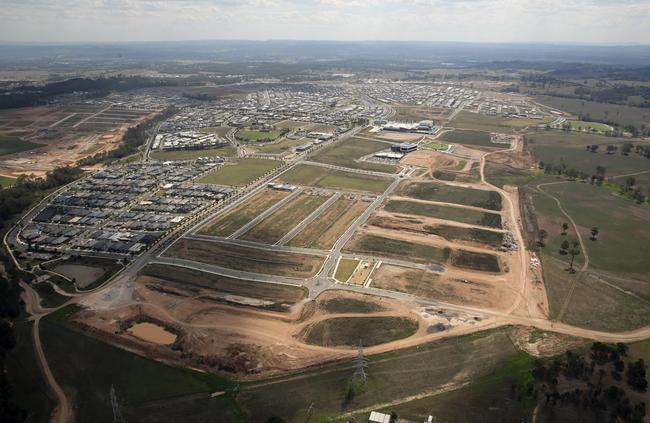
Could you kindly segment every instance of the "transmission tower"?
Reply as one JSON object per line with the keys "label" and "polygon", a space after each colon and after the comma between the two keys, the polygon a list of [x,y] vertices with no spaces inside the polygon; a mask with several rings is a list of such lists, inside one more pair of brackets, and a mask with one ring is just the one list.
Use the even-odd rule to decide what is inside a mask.
{"label": "transmission tower", "polygon": [[361,381],[364,385],[367,380],[366,370],[368,366],[368,359],[364,356],[362,342],[360,339],[358,347],[358,352],[357,356],[354,360],[355,366],[355,371],[353,375],[353,381],[357,382]]}
{"label": "transmission tower", "polygon": [[125,418],[122,416],[118,401],[116,395],[115,390],[113,385],[111,385],[110,392],[110,399],[115,423],[127,423]]}

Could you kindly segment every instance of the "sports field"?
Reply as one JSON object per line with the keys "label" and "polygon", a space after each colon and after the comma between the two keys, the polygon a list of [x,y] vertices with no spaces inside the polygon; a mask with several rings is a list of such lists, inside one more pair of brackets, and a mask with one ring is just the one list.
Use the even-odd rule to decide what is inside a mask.
{"label": "sports field", "polygon": [[268,131],[268,132],[252,130],[241,130],[236,133],[235,137],[248,141],[273,140],[274,140],[280,137],[280,131]]}
{"label": "sports field", "polygon": [[320,150],[309,159],[314,161],[339,166],[356,169],[393,173],[397,170],[396,166],[377,163],[362,162],[358,161],[361,157],[369,155],[376,152],[390,148],[389,144],[382,142],[369,140],[358,138],[349,138],[333,144]]}
{"label": "sports field", "polygon": [[470,145],[490,147],[504,147],[504,145],[494,144],[490,142],[491,138],[490,133],[482,131],[470,130],[460,130],[456,130],[444,132],[437,140],[443,141],[448,143],[452,143]]}
{"label": "sports field", "polygon": [[249,184],[265,174],[282,165],[283,161],[252,158],[239,159],[235,164],[228,164],[223,166],[196,181],[199,183],[233,186],[244,186]]}
{"label": "sports field", "polygon": [[378,193],[385,191],[391,183],[391,179],[378,176],[361,174],[330,169],[323,167],[311,165],[300,164],[284,174],[279,178],[282,182],[299,185],[304,185],[317,187]]}

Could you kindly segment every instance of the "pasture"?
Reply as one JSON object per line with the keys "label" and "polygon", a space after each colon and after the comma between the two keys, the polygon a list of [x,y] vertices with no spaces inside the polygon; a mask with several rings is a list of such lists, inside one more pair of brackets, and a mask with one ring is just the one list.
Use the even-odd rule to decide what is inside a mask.
{"label": "pasture", "polygon": [[198,183],[232,186],[246,186],[267,173],[281,166],[284,162],[277,160],[272,160],[252,158],[239,159],[235,164],[228,164],[221,167],[197,180]]}

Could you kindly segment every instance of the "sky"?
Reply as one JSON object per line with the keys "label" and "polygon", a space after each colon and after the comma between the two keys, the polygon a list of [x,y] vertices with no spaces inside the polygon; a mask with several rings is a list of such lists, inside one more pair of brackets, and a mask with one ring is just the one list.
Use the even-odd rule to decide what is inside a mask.
{"label": "sky", "polygon": [[102,42],[233,39],[238,40],[368,40],[567,43],[614,44],[650,44],[650,0],[250,0],[0,0],[0,7],[3,23],[0,29],[0,42]]}

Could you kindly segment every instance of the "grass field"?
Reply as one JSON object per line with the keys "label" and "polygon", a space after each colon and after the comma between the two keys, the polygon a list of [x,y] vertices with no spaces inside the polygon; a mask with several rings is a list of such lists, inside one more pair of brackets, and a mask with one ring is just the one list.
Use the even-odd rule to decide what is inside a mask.
{"label": "grass field", "polygon": [[600,103],[578,99],[565,98],[549,96],[537,96],[538,101],[546,105],[577,115],[589,115],[592,120],[598,120],[609,121],[621,126],[630,125],[640,127],[650,121],[650,109],[603,103]]}
{"label": "grass field", "polygon": [[233,157],[237,155],[236,148],[230,145],[228,145],[221,148],[208,149],[204,150],[170,151],[163,151],[157,150],[150,153],[152,159],[163,161],[188,160],[193,160],[202,157],[210,157],[214,156],[229,157]]}
{"label": "grass field", "polygon": [[497,228],[501,228],[501,215],[494,213],[484,212],[463,208],[416,202],[412,201],[390,200],[384,206],[384,210],[394,213],[416,215],[441,219],[458,221],[459,222]]}
{"label": "grass field", "polygon": [[473,242],[487,245],[493,248],[499,248],[503,242],[503,233],[475,228],[468,228],[445,225],[437,225],[435,226],[425,226],[424,229],[429,233],[437,235],[449,240],[456,241],[462,241]]}
{"label": "grass field", "polygon": [[320,150],[309,159],[316,162],[330,164],[349,168],[392,173],[398,170],[396,166],[378,163],[358,162],[356,160],[364,156],[389,148],[389,144],[382,142],[356,138],[351,138],[333,144]]}
{"label": "grass field", "polygon": [[361,343],[365,346],[373,346],[409,337],[417,331],[418,323],[408,318],[387,316],[389,317],[338,317],[320,321],[305,328],[302,334],[303,339],[309,344],[324,346],[343,346],[354,347]]}
{"label": "grass field", "polygon": [[280,131],[272,131],[266,132],[251,130],[240,130],[234,135],[238,138],[243,139],[249,141],[256,141],[268,139],[270,140],[274,140],[280,137]]}
{"label": "grass field", "polygon": [[303,278],[312,277],[317,273],[325,259],[317,256],[265,250],[200,240],[190,240],[182,238],[176,242],[166,251],[165,255],[228,268],[235,270],[257,273]]}
{"label": "grass field", "polygon": [[596,122],[588,122],[577,120],[567,120],[565,123],[570,125],[572,130],[591,132],[593,131],[603,133],[611,131],[611,127],[608,125]]}
{"label": "grass field", "polygon": [[221,215],[203,227],[200,232],[204,234],[226,237],[231,235],[237,230],[247,224],[263,212],[290,194],[288,192],[273,190],[264,190],[248,200],[245,201],[234,208]]}
{"label": "grass field", "polygon": [[[576,289],[571,297],[562,320],[568,323],[597,329],[616,330],[630,329],[648,323],[650,307],[650,265],[646,258],[645,244],[650,234],[646,223],[650,218],[650,209],[645,206],[640,206],[617,196],[605,188],[583,183],[574,182],[543,187],[545,191],[559,198],[563,206],[576,222],[589,254],[589,270],[583,275],[579,272],[573,276],[566,271],[571,256],[559,254],[560,243],[565,240],[577,239],[571,227],[567,236],[561,236],[561,224],[567,220],[557,208],[554,201],[541,194],[535,194],[533,198],[540,228],[547,230],[549,236],[542,251],[545,281],[552,316],[557,317],[561,310],[572,283],[576,283]],[[590,228],[596,225],[600,231],[597,242],[590,240]],[[584,253],[576,258],[576,267],[581,267],[584,259]]]}
{"label": "grass field", "polygon": [[364,313],[379,312],[385,310],[385,308],[377,303],[353,298],[337,297],[320,302],[320,308],[329,313],[337,314],[350,313]]}
{"label": "grass field", "polygon": [[437,139],[449,143],[493,147],[503,147],[503,145],[495,144],[491,143],[491,135],[487,132],[471,130],[454,130],[445,132]]}
{"label": "grass field", "polygon": [[430,148],[438,151],[442,151],[447,150],[447,149],[449,146],[448,144],[435,142],[431,142],[431,143],[424,144],[424,147]]}
{"label": "grass field", "polygon": [[261,153],[276,154],[280,154],[292,150],[294,147],[306,144],[308,140],[305,139],[295,140],[287,138],[278,142],[270,143],[262,143],[253,147]]}
{"label": "grass field", "polygon": [[338,281],[345,282],[350,278],[354,271],[357,267],[360,261],[355,259],[341,258],[338,264],[336,272],[335,277]]}
{"label": "grass field", "polygon": [[240,279],[235,279],[228,277],[172,265],[156,264],[149,264],[141,270],[139,274],[159,279],[165,283],[174,283],[191,287],[206,288],[228,294],[258,299],[272,302],[276,305],[289,304],[294,304],[304,299],[307,293],[305,288],[296,286],[268,283],[263,283]]}
{"label": "grass field", "polygon": [[[323,418],[337,416],[344,412],[368,407],[373,409],[375,405],[405,398],[435,389],[451,382],[458,382],[489,375],[504,367],[520,354],[508,337],[508,329],[494,331],[486,331],[475,335],[456,338],[369,357],[367,389],[358,393],[349,402],[345,402],[345,393],[353,371],[349,361],[325,366],[302,373],[299,378],[268,384],[252,385],[244,388],[238,400],[248,413],[249,421],[263,422],[271,416],[279,416],[289,423],[303,423],[313,402],[311,422],[328,421]],[[355,422],[367,421],[369,411],[356,417]],[[413,421],[426,421],[419,416]]]}
{"label": "grass field", "polygon": [[549,122],[554,119],[551,118],[542,120],[530,119],[512,119],[493,116],[489,116],[479,113],[474,113],[466,111],[461,111],[452,121],[448,122],[448,126],[459,129],[503,133],[511,133],[515,130],[521,129],[527,126],[533,126]]}
{"label": "grass field", "polygon": [[502,205],[501,196],[495,191],[480,190],[474,189],[440,184],[432,182],[407,182],[402,184],[398,187],[397,194],[418,199],[459,204],[483,208],[497,211],[501,210]]}
{"label": "grass field", "polygon": [[210,134],[216,134],[220,136],[221,137],[225,137],[227,134],[233,128],[231,127],[223,126],[221,126],[217,127],[199,128],[198,132]]}
{"label": "grass field", "polygon": [[382,236],[367,234],[361,234],[352,238],[344,248],[347,252],[353,252],[371,255],[375,255],[421,263],[431,263],[444,264],[447,260],[450,254],[450,248],[443,248],[417,243],[387,238]]}
{"label": "grass field", "polygon": [[34,142],[20,140],[18,137],[8,134],[4,133],[0,133],[0,156],[5,155],[23,152],[35,149],[43,146],[42,144],[32,143]]}
{"label": "grass field", "polygon": [[109,393],[113,385],[125,418],[130,421],[146,422],[161,421],[207,421],[217,414],[230,421],[236,420],[237,412],[229,395],[211,399],[209,393],[232,388],[234,384],[216,375],[183,369],[152,361],[86,336],[70,328],[51,317],[41,320],[41,338],[48,362],[57,381],[68,394],[75,405],[74,410],[76,421],[114,422]]}
{"label": "grass field", "polygon": [[287,245],[292,246],[322,249],[328,249],[332,248],[338,239],[347,229],[363,212],[368,207],[368,203],[344,198],[340,198],[329,207],[315,220],[308,225],[292,239]]}
{"label": "grass field", "polygon": [[436,121],[448,116],[450,112],[449,109],[424,107],[420,106],[397,106],[395,109],[395,115],[391,118],[396,121],[415,122],[426,120],[432,120]]}
{"label": "grass field", "polygon": [[284,205],[246,233],[242,238],[251,241],[272,244],[278,241],[292,229],[301,222],[325,202],[329,197],[302,193]]}
{"label": "grass field", "polygon": [[455,250],[451,256],[451,264],[459,268],[480,271],[496,273],[500,272],[500,264],[497,256],[493,254],[481,253],[463,250]]}
{"label": "grass field", "polygon": [[265,174],[282,165],[283,161],[251,158],[250,158],[245,158],[237,161],[235,165],[227,165],[223,166],[196,181],[199,183],[233,186],[245,186],[259,178]]}
{"label": "grass field", "polygon": [[[629,141],[636,145],[642,141],[610,137],[594,134],[560,131],[536,131],[525,136],[527,144],[531,147],[536,159],[547,164],[559,165],[563,163],[569,168],[585,172],[589,175],[594,173],[597,166],[604,166],[607,170],[607,175],[624,174],[648,170],[649,160],[632,152],[628,157],[619,153],[611,154],[606,154],[606,145],[611,144],[620,146],[623,142]],[[598,152],[594,153],[587,151],[586,146],[595,144],[599,146]]]}
{"label": "grass field", "polygon": [[8,187],[12,185],[16,182],[17,179],[16,178],[8,177],[0,175],[0,189]]}
{"label": "grass field", "polygon": [[303,185],[327,188],[378,193],[385,191],[391,183],[391,179],[378,176],[360,174],[329,169],[318,166],[300,164],[279,177],[283,182],[298,185]]}

